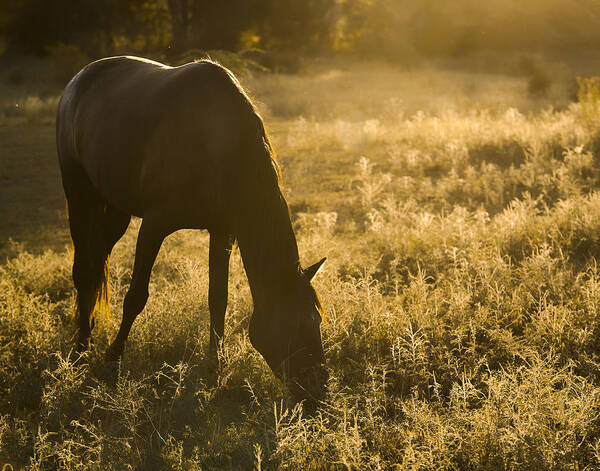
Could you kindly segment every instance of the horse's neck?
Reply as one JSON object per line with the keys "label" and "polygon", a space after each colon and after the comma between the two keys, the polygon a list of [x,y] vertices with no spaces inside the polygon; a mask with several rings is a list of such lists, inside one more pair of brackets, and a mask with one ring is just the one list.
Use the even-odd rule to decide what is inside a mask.
{"label": "horse's neck", "polygon": [[246,214],[246,220],[237,235],[238,243],[255,305],[269,302],[272,296],[277,295],[286,285],[286,281],[295,279],[299,273],[299,257],[297,244],[290,219],[287,204],[279,193],[253,206],[252,210]]}

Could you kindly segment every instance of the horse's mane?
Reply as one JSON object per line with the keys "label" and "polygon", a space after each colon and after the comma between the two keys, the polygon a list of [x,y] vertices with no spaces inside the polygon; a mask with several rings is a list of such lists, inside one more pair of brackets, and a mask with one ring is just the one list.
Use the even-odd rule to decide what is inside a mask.
{"label": "horse's mane", "polygon": [[258,136],[264,144],[264,146],[270,158],[270,164],[275,175],[277,181],[280,186],[282,184],[281,171],[277,158],[270,139],[264,126],[264,122],[253,100],[245,88],[241,84],[238,79],[231,70],[219,62],[208,57],[206,57],[199,62],[209,63],[218,66],[226,72],[231,82],[237,89],[244,101],[247,105],[254,118],[258,134]]}
{"label": "horse's mane", "polygon": [[202,60],[217,65],[227,73],[231,82],[238,90],[243,106],[252,118],[246,139],[247,150],[254,155],[249,167],[245,168],[247,172],[239,176],[239,183],[243,189],[240,198],[257,197],[261,199],[258,205],[249,201],[243,201],[245,209],[239,216],[244,229],[254,234],[253,241],[245,246],[251,253],[252,258],[261,259],[268,258],[271,264],[290,264],[290,268],[299,267],[298,247],[292,228],[289,207],[282,192],[281,171],[276,155],[260,114],[255,104],[239,81],[231,71],[219,63],[209,59]]}

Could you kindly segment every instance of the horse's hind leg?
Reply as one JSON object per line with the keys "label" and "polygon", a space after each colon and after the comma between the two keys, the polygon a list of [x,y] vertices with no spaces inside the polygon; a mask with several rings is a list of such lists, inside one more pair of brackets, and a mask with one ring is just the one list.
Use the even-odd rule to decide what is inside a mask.
{"label": "horse's hind leg", "polygon": [[67,198],[69,223],[74,249],[73,278],[77,294],[77,307],[79,320],[79,331],[76,350],[81,351],[87,348],[94,322],[94,312],[99,301],[107,301],[108,289],[108,257],[114,245],[126,230],[130,217],[107,204],[102,200],[82,170],[72,167],[67,169],[63,168],[63,184]]}
{"label": "horse's hind leg", "polygon": [[123,307],[123,317],[118,334],[108,350],[107,355],[107,361],[117,361],[123,354],[125,342],[134,321],[137,316],[143,309],[148,298],[148,287],[151,271],[163,240],[170,232],[157,220],[152,217],[144,217],[138,235],[133,273],[129,289],[125,297]]}

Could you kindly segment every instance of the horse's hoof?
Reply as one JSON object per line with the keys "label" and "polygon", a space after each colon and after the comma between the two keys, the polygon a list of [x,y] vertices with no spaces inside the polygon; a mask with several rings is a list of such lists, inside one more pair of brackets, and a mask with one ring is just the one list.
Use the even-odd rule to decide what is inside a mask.
{"label": "horse's hoof", "polygon": [[84,337],[80,336],[75,344],[73,349],[69,353],[68,358],[73,364],[77,364],[82,362],[86,360],[88,356],[88,353],[93,345],[92,338],[90,335]]}
{"label": "horse's hoof", "polygon": [[99,376],[101,380],[110,385],[115,385],[119,376],[120,366],[120,361],[106,361],[103,366],[100,372]]}
{"label": "horse's hoof", "polygon": [[78,354],[81,354],[87,351],[92,347],[93,343],[92,337],[90,336],[86,336],[88,337],[81,337],[76,341],[74,352]]}
{"label": "horse's hoof", "polygon": [[105,355],[105,360],[101,375],[105,382],[112,384],[115,384],[119,374],[121,359],[121,355],[115,347],[112,344],[108,349]]}
{"label": "horse's hoof", "polygon": [[106,362],[110,363],[119,362],[121,359],[122,355],[122,351],[117,348],[113,345],[111,345],[108,349],[105,355]]}
{"label": "horse's hoof", "polygon": [[82,351],[77,348],[70,350],[67,358],[69,362],[75,365],[81,364],[82,363],[87,360],[88,354],[87,350],[82,350]]}

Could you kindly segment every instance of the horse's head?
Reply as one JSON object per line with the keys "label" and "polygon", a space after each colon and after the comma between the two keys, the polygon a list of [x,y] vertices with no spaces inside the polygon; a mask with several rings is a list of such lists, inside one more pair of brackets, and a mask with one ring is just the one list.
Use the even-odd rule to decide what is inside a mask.
{"label": "horse's head", "polygon": [[322,259],[318,263],[299,272],[298,277],[290,281],[283,294],[275,297],[269,306],[261,308],[262,313],[256,309],[250,324],[250,339],[253,345],[262,355],[272,370],[288,387],[295,400],[305,400],[307,408],[312,409],[318,400],[323,398],[328,375],[324,366],[325,361],[322,343],[320,327],[322,316],[322,307],[315,291],[310,282],[326,259]]}

